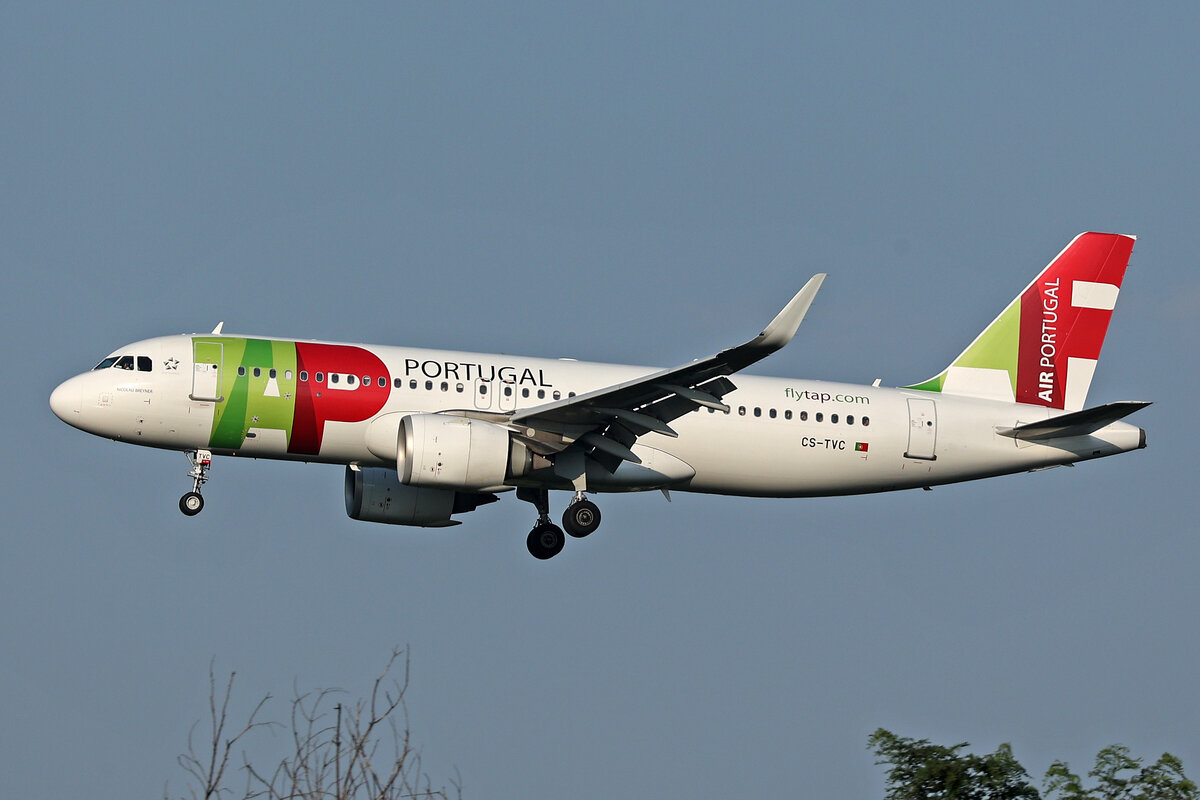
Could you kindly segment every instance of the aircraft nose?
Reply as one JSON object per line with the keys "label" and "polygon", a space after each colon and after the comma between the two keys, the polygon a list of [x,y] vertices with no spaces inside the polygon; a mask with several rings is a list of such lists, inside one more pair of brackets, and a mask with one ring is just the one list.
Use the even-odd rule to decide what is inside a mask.
{"label": "aircraft nose", "polygon": [[49,403],[53,413],[63,421],[73,425],[77,424],[80,411],[82,393],[78,378],[72,378],[62,383],[54,389],[49,399]]}

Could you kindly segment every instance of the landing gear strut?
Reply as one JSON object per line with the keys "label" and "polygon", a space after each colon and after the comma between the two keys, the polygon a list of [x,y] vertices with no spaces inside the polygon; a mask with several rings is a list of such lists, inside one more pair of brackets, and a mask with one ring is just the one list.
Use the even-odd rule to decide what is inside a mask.
{"label": "landing gear strut", "polygon": [[185,453],[192,467],[188,474],[193,480],[193,490],[185,494],[180,498],[179,505],[181,512],[189,517],[197,514],[203,509],[204,503],[200,488],[208,481],[208,472],[211,466],[212,456],[211,452],[206,450],[199,450]]}
{"label": "landing gear strut", "polygon": [[[553,557],[562,551],[566,541],[563,530],[550,521],[548,493],[547,489],[517,488],[517,498],[534,504],[539,516],[527,539],[527,546],[531,555],[540,560],[545,560]],[[599,527],[601,517],[599,509],[595,504],[585,499],[583,492],[578,492],[563,516],[563,527],[572,537],[581,538],[595,531]]]}

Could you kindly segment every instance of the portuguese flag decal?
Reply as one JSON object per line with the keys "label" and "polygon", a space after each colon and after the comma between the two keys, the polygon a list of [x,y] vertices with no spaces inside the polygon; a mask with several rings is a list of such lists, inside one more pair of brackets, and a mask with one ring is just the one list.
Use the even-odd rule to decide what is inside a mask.
{"label": "portuguese flag decal", "polygon": [[869,443],[861,442],[856,442],[855,447],[855,452],[868,452]]}

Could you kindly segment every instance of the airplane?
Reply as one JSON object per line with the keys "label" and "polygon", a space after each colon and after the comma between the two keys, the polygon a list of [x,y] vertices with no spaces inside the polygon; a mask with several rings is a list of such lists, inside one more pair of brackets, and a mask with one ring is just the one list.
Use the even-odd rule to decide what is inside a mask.
{"label": "airplane", "polygon": [[[192,487],[178,502],[185,516],[198,514],[215,455],[343,464],[346,512],[355,521],[442,528],[507,491],[534,505],[538,517],[526,541],[531,556],[548,560],[564,549],[565,533],[582,538],[597,530],[602,514],[588,494],[661,490],[761,497],[813,497],[914,489],[1065,465],[1146,447],[1146,431],[1120,420],[1150,403],[1124,400],[1086,408],[1086,399],[1136,236],[1086,232],[1076,237],[945,369],[921,383],[893,388],[740,374],[792,340],[826,275],[815,274],[756,338],[671,369],[414,348],[228,335],[219,323],[211,333],[155,337],[116,349],[92,369],[62,382],[49,396],[52,412],[75,428],[116,441],[180,451],[190,460]],[[559,528],[550,519],[549,491],[572,492]]]}

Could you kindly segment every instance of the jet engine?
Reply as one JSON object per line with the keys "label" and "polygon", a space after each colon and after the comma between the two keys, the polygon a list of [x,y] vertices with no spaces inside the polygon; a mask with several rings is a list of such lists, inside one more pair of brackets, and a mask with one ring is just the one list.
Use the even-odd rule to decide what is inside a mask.
{"label": "jet engine", "polygon": [[471,511],[481,505],[497,501],[496,495],[484,493],[458,492],[448,489],[407,486],[400,483],[396,472],[386,468],[365,468],[357,469],[347,466],[345,480],[345,500],[347,513],[350,518],[361,521],[428,527],[444,527],[460,524],[450,515]]}
{"label": "jet engine", "polygon": [[397,449],[397,472],[400,482],[409,486],[450,488],[462,490],[483,490],[501,488],[512,478],[526,474],[532,462],[532,453],[504,427],[482,420],[438,414],[413,414],[403,417],[399,427]]}

